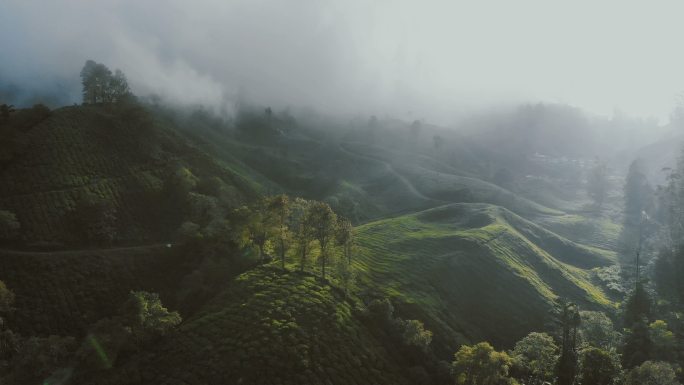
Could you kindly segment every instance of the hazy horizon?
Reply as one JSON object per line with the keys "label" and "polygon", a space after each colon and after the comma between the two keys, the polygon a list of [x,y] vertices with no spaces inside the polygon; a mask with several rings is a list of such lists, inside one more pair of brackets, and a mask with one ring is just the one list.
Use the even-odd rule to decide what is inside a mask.
{"label": "hazy horizon", "polygon": [[358,1],[333,2],[219,1],[150,3],[125,0],[92,3],[72,0],[43,3],[9,0],[0,5],[0,43],[9,54],[0,56],[0,92],[8,93],[8,85],[16,87],[14,97],[38,93],[52,94],[61,104],[80,101],[79,71],[87,58],[125,71],[135,94],[158,94],[173,102],[226,106],[240,99],[282,108],[308,106],[324,112],[385,115],[450,124],[462,113],[494,106],[531,102],[565,103],[599,115],[610,116],[616,111],[632,116],[654,117],[665,123],[684,85],[684,54],[676,49],[677,37],[684,35],[684,27],[677,19],[684,6],[672,1],[639,5],[614,1],[597,3],[585,1],[561,4],[538,1],[439,2],[421,3],[383,1],[370,3]]}

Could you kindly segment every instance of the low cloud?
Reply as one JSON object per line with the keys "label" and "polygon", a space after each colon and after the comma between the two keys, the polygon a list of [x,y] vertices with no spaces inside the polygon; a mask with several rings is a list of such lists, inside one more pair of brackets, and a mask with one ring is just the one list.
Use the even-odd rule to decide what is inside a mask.
{"label": "low cloud", "polygon": [[277,107],[310,106],[325,112],[385,115],[448,122],[463,111],[485,105],[531,101],[566,102],[601,114],[611,114],[615,107],[634,115],[668,116],[676,94],[684,88],[684,53],[678,49],[678,37],[684,35],[684,25],[677,19],[684,7],[675,1],[638,5],[615,1],[555,3],[540,0],[467,2],[440,1],[420,2],[398,1],[243,0],[169,1],[159,2],[128,0],[95,1],[75,0],[36,1],[6,0],[0,4],[0,97],[29,101],[43,94],[63,105],[80,101],[80,68],[88,58],[125,71],[134,91],[140,95],[157,94],[171,101],[225,107],[240,98]]}

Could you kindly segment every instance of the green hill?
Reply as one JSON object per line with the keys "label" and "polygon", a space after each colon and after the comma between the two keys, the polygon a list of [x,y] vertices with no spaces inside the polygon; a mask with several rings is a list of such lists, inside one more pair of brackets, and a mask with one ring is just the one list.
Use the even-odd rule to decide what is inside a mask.
{"label": "green hill", "polygon": [[[72,335],[81,339],[92,322],[115,315],[131,290],[157,291],[168,308],[181,311],[184,321],[172,335],[120,359],[114,368],[81,383],[124,384],[128,383],[359,384],[411,383],[413,363],[384,329],[367,321],[365,308],[373,299],[390,298],[397,317],[422,321],[434,334],[430,361],[449,360],[462,343],[486,340],[506,348],[532,330],[546,330],[553,303],[561,297],[577,302],[584,309],[611,310],[615,305],[598,282],[597,269],[615,264],[614,241],[619,228],[607,219],[586,220],[580,214],[566,214],[558,209],[574,208],[572,201],[560,208],[552,188],[542,191],[550,208],[487,181],[474,149],[463,155],[414,151],[407,147],[363,143],[343,132],[332,133],[303,126],[267,127],[267,135],[256,135],[240,125],[148,107],[123,105],[62,108],[51,112],[22,110],[0,128],[0,210],[13,211],[21,225],[21,238],[0,247],[0,278],[17,294],[16,311],[9,324],[22,335]],[[196,221],[203,230],[218,222],[215,232],[226,236],[240,226],[238,214],[234,218],[226,213],[262,195],[280,193],[326,201],[337,213],[356,222],[355,281],[348,296],[341,291],[335,277],[324,283],[306,273],[280,272],[275,262],[257,267],[252,259],[232,269],[214,268],[209,259],[230,265],[251,256],[237,244],[205,254],[206,249],[166,247],[183,221]],[[93,196],[115,213],[116,238],[96,244],[84,238],[82,224],[93,218],[82,210],[84,199]],[[47,252],[5,250],[11,248],[52,250]]]}
{"label": "green hill", "polygon": [[[133,106],[62,107],[26,124],[21,114],[12,117],[0,130],[3,137],[3,155],[0,165],[0,209],[13,211],[21,225],[21,237],[25,244],[54,248],[82,242],[74,222],[79,203],[87,195],[95,196],[112,205],[117,217],[118,239],[120,243],[135,243],[167,240],[170,233],[175,230],[183,214],[173,216],[179,209],[167,200],[165,186],[172,174],[181,167],[187,168],[198,178],[219,177],[224,184],[229,199],[237,203],[255,195],[259,186],[212,158],[179,133],[174,126],[163,125],[144,108]],[[32,110],[23,110],[22,114],[30,114]]]}
{"label": "green hill", "polygon": [[160,293],[167,303],[174,299],[178,282],[194,265],[180,254],[164,245],[74,252],[70,251],[49,253],[0,251],[0,277],[16,294],[15,312],[10,320],[13,329],[23,335],[70,335],[81,336],[89,325],[100,319],[116,313],[127,298],[130,290],[146,290]]}
{"label": "green hill", "polygon": [[611,301],[595,283],[590,269],[615,263],[613,253],[577,244],[548,231],[502,208],[484,204],[452,204],[408,215],[369,223],[358,227],[359,249],[357,263],[359,270],[358,286],[361,291],[383,293],[398,303],[398,310],[410,314],[406,318],[423,319],[429,329],[436,331],[436,338],[442,342],[444,351],[454,351],[460,342],[487,339],[497,344],[509,345],[531,330],[542,330],[553,300],[562,297],[571,299],[586,308],[605,309],[613,306]]}
{"label": "green hill", "polygon": [[311,274],[283,273],[276,268],[261,267],[239,276],[198,314],[184,322],[173,337],[152,349],[153,355],[138,357],[110,376],[100,376],[87,380],[94,384],[158,383],[179,384],[208,384],[229,383],[252,384],[389,384],[407,383],[400,367],[392,355],[361,321],[353,301],[344,299],[343,294],[328,285],[321,285]]}

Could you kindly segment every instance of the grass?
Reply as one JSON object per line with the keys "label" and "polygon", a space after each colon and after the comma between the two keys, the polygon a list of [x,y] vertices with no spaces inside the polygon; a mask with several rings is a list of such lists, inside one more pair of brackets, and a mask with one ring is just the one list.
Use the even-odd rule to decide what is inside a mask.
{"label": "grass", "polygon": [[543,229],[503,208],[484,204],[452,204],[417,213],[368,223],[358,228],[359,249],[355,264],[359,272],[358,285],[360,292],[368,291],[382,293],[405,305],[410,313],[418,314],[436,334],[436,343],[445,351],[453,351],[459,342],[486,340],[502,345],[509,345],[531,330],[542,330],[552,303],[559,297],[570,298],[585,307],[598,309],[611,307],[612,303],[598,286],[592,284],[590,268],[612,264],[612,259],[600,250],[581,246]]}
{"label": "grass", "polygon": [[622,229],[621,225],[615,223],[604,217],[590,217],[573,214],[568,215],[540,218],[539,223],[543,226],[568,238],[584,244],[607,250],[617,250],[617,240]]}

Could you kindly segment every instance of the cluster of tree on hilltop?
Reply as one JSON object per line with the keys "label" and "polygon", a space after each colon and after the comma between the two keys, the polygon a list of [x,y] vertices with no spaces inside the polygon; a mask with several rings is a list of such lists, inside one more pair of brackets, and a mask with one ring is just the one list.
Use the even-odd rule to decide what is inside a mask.
{"label": "cluster of tree on hilltop", "polygon": [[113,103],[121,101],[130,95],[130,89],[125,75],[117,68],[114,73],[105,65],[92,60],[88,60],[81,71],[80,76],[82,80],[83,90],[83,104]]}

